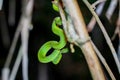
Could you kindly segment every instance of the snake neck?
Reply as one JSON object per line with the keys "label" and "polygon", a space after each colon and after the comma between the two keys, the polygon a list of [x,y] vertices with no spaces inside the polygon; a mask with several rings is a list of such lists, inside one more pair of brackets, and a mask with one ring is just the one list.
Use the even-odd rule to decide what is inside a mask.
{"label": "snake neck", "polygon": [[59,25],[62,25],[62,23],[59,17],[56,17],[54,21],[53,19],[52,28],[52,32],[56,35],[60,37],[60,39],[58,43],[56,45],[55,43],[55,48],[56,48],[59,49],[57,48],[62,49],[66,44],[66,39],[64,33],[64,32],[60,27],[59,29]]}

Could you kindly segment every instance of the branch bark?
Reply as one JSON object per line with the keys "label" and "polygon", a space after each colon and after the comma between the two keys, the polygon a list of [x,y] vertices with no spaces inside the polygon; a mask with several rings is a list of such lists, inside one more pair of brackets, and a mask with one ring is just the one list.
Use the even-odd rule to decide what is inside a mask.
{"label": "branch bark", "polygon": [[[85,57],[89,67],[91,73],[94,80],[105,80],[105,78],[103,74],[103,72],[100,65],[99,61],[93,49],[92,45],[90,41],[87,41],[87,40],[89,37],[86,27],[85,23],[84,22],[82,14],[76,0],[62,0],[63,2],[64,7],[65,5],[65,11],[69,13],[68,14],[70,17],[74,26],[74,29],[79,37],[79,39],[75,41],[76,45],[81,49]],[[80,44],[81,42],[80,43],[81,39],[84,43],[82,45]],[[73,38],[74,38],[74,36],[70,36]]]}

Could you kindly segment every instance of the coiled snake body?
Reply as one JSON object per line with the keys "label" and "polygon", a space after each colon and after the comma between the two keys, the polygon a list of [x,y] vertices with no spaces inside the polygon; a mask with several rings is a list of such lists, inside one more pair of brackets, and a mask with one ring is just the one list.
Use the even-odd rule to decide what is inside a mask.
{"label": "coiled snake body", "polygon": [[[58,27],[61,25],[62,25],[62,21],[61,21],[60,17],[56,17],[53,21],[52,26],[52,32],[56,35],[60,37],[60,41],[59,42],[55,41],[49,41],[47,42],[39,49],[38,54],[38,58],[40,62],[44,63],[53,62],[53,64],[58,64],[62,56],[61,52],[62,53],[65,53],[69,50],[66,48],[64,48],[66,44],[66,41],[64,33],[62,29]],[[53,49],[51,48],[55,49],[51,54],[47,56],[48,51],[51,49]]]}

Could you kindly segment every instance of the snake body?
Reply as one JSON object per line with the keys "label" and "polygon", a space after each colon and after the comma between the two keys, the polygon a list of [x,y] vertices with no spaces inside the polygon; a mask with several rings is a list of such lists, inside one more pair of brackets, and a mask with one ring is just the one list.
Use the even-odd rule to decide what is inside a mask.
{"label": "snake body", "polygon": [[[58,25],[62,25],[62,21],[61,21],[60,17],[56,17],[53,21],[52,26],[52,32],[56,35],[60,37],[59,43],[58,41],[49,41],[44,44],[39,50],[38,53],[38,58],[40,62],[44,63],[53,62],[53,64],[58,64],[61,58],[62,58],[62,54],[60,53],[64,53],[68,51],[68,50],[66,47],[64,50],[65,44],[66,46],[66,41],[64,33],[62,29],[58,27],[60,26]],[[48,51],[53,48],[54,49],[52,53],[51,54],[47,56]]]}

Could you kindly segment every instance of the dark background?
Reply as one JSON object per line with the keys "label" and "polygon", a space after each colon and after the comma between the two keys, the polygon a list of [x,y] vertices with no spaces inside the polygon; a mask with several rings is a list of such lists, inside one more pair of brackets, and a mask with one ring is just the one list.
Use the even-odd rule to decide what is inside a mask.
{"label": "dark background", "polygon": [[[33,25],[33,30],[30,31],[29,44],[29,48],[28,53],[29,51],[29,80],[92,80],[91,75],[90,73],[85,59],[84,56],[79,48],[75,46],[75,53],[72,53],[70,52],[66,54],[64,54],[62,59],[58,65],[55,65],[51,63],[45,64],[40,63],[37,58],[37,53],[40,47],[46,42],[50,40],[56,40],[59,38],[51,32],[51,26],[53,19],[57,16],[59,16],[59,13],[55,12],[52,8],[52,5],[51,0],[34,0],[34,5],[32,21]],[[1,12],[0,10],[0,18],[1,16],[0,23],[1,26],[2,18],[4,16],[6,23],[7,29],[8,27],[8,31],[10,38],[10,45],[6,46],[5,47],[2,40],[2,36],[4,35],[0,35],[0,71],[1,71],[4,65],[6,58],[8,54],[9,49],[13,39],[15,31],[19,21],[21,14],[21,0],[16,0],[16,20],[15,25],[11,26],[8,23],[8,0],[4,0],[3,8]],[[96,24],[92,32],[89,33],[93,41],[106,59],[115,76],[117,79],[118,80],[120,79],[115,63],[108,46],[107,45],[102,33],[98,25],[99,24]],[[118,17],[118,5],[112,17],[112,21],[110,23],[107,19],[105,15],[105,11],[106,11],[108,6],[110,2],[110,0],[108,0],[100,17],[100,18],[108,33],[111,38],[113,34],[115,29],[117,17]],[[87,8],[81,0],[78,0],[86,25],[89,23],[90,19],[92,16],[88,9]],[[19,39],[14,56],[14,57],[12,60],[12,64],[10,65],[10,69],[12,69],[12,67],[16,58],[19,47],[21,42],[20,37]],[[21,64],[20,67],[16,77],[16,80],[22,80]],[[118,35],[113,42],[112,40],[114,46],[117,52],[118,40]],[[108,79],[109,80],[110,80],[110,78],[103,65],[103,69],[105,74]],[[92,3],[96,0],[88,0]],[[68,45],[67,47],[69,47],[69,42]]]}

